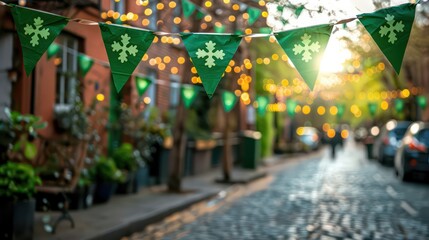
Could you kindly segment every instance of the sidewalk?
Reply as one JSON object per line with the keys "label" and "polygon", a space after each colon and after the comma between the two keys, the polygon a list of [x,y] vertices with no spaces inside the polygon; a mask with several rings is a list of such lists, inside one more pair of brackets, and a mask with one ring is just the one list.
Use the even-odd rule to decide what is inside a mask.
{"label": "sidewalk", "polygon": [[[223,184],[215,183],[215,178],[220,176],[222,170],[218,169],[214,170],[201,176],[190,177],[183,179],[183,189],[187,192],[179,194],[167,193],[165,186],[159,186],[141,190],[138,194],[128,195],[115,195],[108,203],[94,206],[85,210],[71,211],[71,214],[75,221],[75,228],[70,228],[70,223],[65,221],[60,223],[57,228],[56,234],[51,234],[44,231],[43,227],[42,218],[46,213],[36,212],[34,239],[37,240],[58,239],[65,240],[88,240],[101,239],[105,240],[114,239],[119,239],[124,236],[143,230],[146,225],[159,221],[171,214],[184,209],[198,202],[214,197],[221,191],[231,186],[231,184]],[[289,156],[289,155],[274,156],[264,160],[265,164],[256,171],[252,171],[240,169],[234,169],[232,176],[236,179],[245,179],[251,181],[263,176],[267,173],[275,172],[291,164],[295,164],[302,160],[316,156],[321,152],[314,152],[316,153]],[[59,212],[50,212],[51,218],[54,219],[59,216]]]}

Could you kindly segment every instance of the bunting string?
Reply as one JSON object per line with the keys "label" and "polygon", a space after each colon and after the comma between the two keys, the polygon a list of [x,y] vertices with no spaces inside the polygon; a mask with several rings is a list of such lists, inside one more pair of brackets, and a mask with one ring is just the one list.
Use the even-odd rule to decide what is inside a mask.
{"label": "bunting string", "polygon": [[[80,18],[73,18],[71,19],[67,18],[68,21],[73,22],[84,25],[97,26],[99,25],[99,22],[94,21]],[[276,35],[273,33],[268,34],[264,33],[253,33],[251,34],[238,34],[238,36],[242,37],[253,38],[268,37]],[[157,36],[175,36],[179,37],[183,35],[182,33],[176,33],[161,31],[154,31],[153,33]],[[335,26],[333,25],[340,25],[346,23],[351,22],[359,18],[349,18],[347,19],[343,19],[329,25]],[[5,6],[11,7],[11,4],[8,4],[2,1],[0,1],[0,5]],[[133,26],[125,25],[129,28],[143,29],[146,30],[145,28],[131,27]],[[40,10],[34,10],[37,11],[48,13],[44,11]],[[206,32],[202,32],[205,34],[211,34],[211,33]],[[231,34],[233,33],[224,33],[223,34],[227,35]],[[213,33],[212,34],[222,34],[223,33]],[[194,33],[192,34],[196,34],[198,33]]]}
{"label": "bunting string", "polygon": [[[223,28],[214,31],[217,33],[195,32],[172,33],[161,31],[154,32],[143,28],[99,22],[78,18],[71,19],[47,12],[5,3],[0,1],[1,5],[5,5],[12,8],[12,14],[23,51],[24,67],[28,76],[42,55],[70,21],[81,24],[99,27],[108,57],[115,87],[118,92],[122,89],[151,45],[156,36],[177,36],[181,38],[185,47],[200,78],[208,97],[212,97],[230,61],[236,52],[243,38],[275,37],[282,48],[310,89],[313,90],[319,73],[320,63],[329,40],[334,26],[338,24],[344,24],[359,19],[392,66],[398,75],[400,70],[414,20],[416,4],[403,4],[398,6],[380,9],[372,13],[366,13],[360,14],[355,18],[342,19],[334,23],[317,25],[277,32],[242,34],[223,33]],[[188,18],[195,10],[196,6],[188,0],[182,0],[183,8],[183,14]],[[247,6],[248,14],[257,18],[261,10]],[[86,65],[91,66],[93,62],[87,59]],[[247,24],[252,25],[256,19],[254,19]]]}

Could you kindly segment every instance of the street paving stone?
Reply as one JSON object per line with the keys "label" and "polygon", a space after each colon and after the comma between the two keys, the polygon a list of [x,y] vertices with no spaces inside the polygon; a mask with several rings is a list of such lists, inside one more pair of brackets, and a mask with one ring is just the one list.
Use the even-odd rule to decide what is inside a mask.
{"label": "street paving stone", "polygon": [[[265,189],[239,199],[227,206],[220,207],[217,211],[200,217],[194,221],[177,228],[162,239],[205,239],[347,239],[429,239],[429,224],[424,212],[419,212],[420,209],[427,209],[429,196],[429,185],[425,183],[402,183],[394,177],[392,168],[388,168],[366,159],[363,147],[352,142],[348,142],[334,160],[330,158],[327,151],[323,158],[307,160],[295,166],[286,169],[276,174],[274,181]],[[420,213],[416,216],[412,216],[401,207],[401,201],[407,201]],[[394,198],[385,191],[388,186],[398,192],[398,196]]]}

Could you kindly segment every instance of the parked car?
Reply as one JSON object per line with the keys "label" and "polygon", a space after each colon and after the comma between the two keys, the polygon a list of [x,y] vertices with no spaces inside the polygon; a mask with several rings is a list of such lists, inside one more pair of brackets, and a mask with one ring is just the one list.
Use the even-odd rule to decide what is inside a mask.
{"label": "parked car", "polygon": [[418,122],[412,124],[408,129],[400,146],[395,156],[395,172],[402,181],[406,181],[410,178],[412,173],[419,172],[429,175],[429,153],[428,149],[429,145],[429,123]]}
{"label": "parked car", "polygon": [[405,121],[389,120],[381,129],[377,139],[374,141],[373,150],[373,157],[383,164],[393,164],[393,160],[395,156],[397,150],[400,145],[403,138],[408,127],[410,126],[411,122]]}
{"label": "parked car", "polygon": [[308,151],[315,150],[319,147],[320,143],[320,134],[318,130],[316,128],[312,127],[298,127],[296,131],[298,137],[298,141],[300,150]]}

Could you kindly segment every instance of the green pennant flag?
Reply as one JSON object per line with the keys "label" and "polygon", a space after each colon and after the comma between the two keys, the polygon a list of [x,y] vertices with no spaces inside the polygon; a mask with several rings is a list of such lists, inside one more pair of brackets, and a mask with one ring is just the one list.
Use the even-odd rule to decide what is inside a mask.
{"label": "green pennant flag", "polygon": [[261,14],[261,10],[257,8],[252,7],[248,7],[247,12],[249,16],[248,21],[248,26],[250,26],[254,24],[259,18],[259,17]]}
{"label": "green pennant flag", "polygon": [[229,112],[233,109],[237,102],[237,96],[233,93],[228,91],[224,91],[223,93],[222,91],[222,102],[225,112]]}
{"label": "green pennant flag", "polygon": [[257,112],[261,115],[264,115],[266,112],[267,105],[269,104],[269,98],[266,96],[258,96],[256,99],[256,100],[258,104]]}
{"label": "green pennant flag", "polygon": [[421,109],[425,109],[427,106],[427,98],[425,96],[421,95],[419,96],[417,96],[416,99],[418,105]]}
{"label": "green pennant flag", "polygon": [[245,31],[241,30],[238,29],[234,31],[234,34],[237,35],[242,35],[245,33],[243,32]]}
{"label": "green pennant flag", "polygon": [[198,20],[199,20],[203,19],[206,15],[201,9],[197,9],[196,18]]}
{"label": "green pennant flag", "polygon": [[217,33],[224,33],[226,28],[225,25],[219,25],[221,26],[215,25],[214,28],[214,32]]}
{"label": "green pennant flag", "polygon": [[306,8],[305,7],[301,5],[297,7],[296,7],[294,12],[297,18],[301,15],[302,11]]}
{"label": "green pennant flag", "polygon": [[84,78],[89,71],[92,67],[94,63],[94,60],[88,56],[84,54],[80,54],[78,57],[78,62],[81,75]]}
{"label": "green pennant flag", "polygon": [[195,4],[194,4],[191,2],[187,0],[182,0],[182,4],[183,14],[186,19],[190,17],[192,15],[196,8]]}
{"label": "green pennant flag", "polygon": [[368,107],[370,115],[373,116],[374,116],[377,111],[377,104],[372,102],[370,102],[369,104],[368,102]]}
{"label": "green pennant flag", "polygon": [[345,104],[337,104],[337,106],[336,106],[338,111],[337,113],[337,117],[340,118],[342,118],[345,112]]}
{"label": "green pennant flag", "polygon": [[385,8],[372,13],[366,13],[358,15],[359,20],[370,34],[390,63],[391,63],[397,74],[399,74],[405,51],[409,38],[414,20],[416,4],[403,4],[395,7]]}
{"label": "green pennant flag", "polygon": [[183,85],[181,88],[181,94],[182,98],[185,108],[189,108],[192,104],[198,95],[198,90],[197,86],[191,85]]}
{"label": "green pennant flag", "polygon": [[59,44],[53,43],[48,47],[47,52],[47,58],[48,60],[54,56],[59,52],[60,48]]}
{"label": "green pennant flag", "polygon": [[139,96],[141,97],[146,91],[152,83],[151,79],[150,79],[146,77],[142,77],[136,76],[135,79],[136,88]]}
{"label": "green pennant flag", "polygon": [[145,30],[127,27],[112,24],[98,23],[102,34],[102,36],[109,60],[114,84],[118,92],[119,92],[128,80],[130,76],[133,72],[150,46],[155,36],[153,32]]}
{"label": "green pennant flag", "polygon": [[395,110],[399,113],[403,112],[404,108],[405,105],[403,100],[401,99],[395,99]]}
{"label": "green pennant flag", "polygon": [[267,34],[271,34],[272,30],[270,27],[262,27],[264,28],[259,28],[259,33]]}
{"label": "green pennant flag", "polygon": [[322,57],[330,37],[332,28],[334,26],[327,24],[308,27],[291,30],[276,33],[275,36],[282,47],[300,74],[311,90],[313,90],[318,75]]}
{"label": "green pennant flag", "polygon": [[286,105],[288,115],[292,117],[296,114],[295,110],[297,106],[297,102],[292,99],[288,99],[290,100],[287,100]]}
{"label": "green pennant flag", "polygon": [[182,33],[182,38],[185,47],[201,79],[204,88],[209,98],[212,97],[223,74],[230,61],[236,52],[242,38],[241,36],[229,34],[206,34]]}
{"label": "green pennant flag", "polygon": [[64,17],[40,11],[14,5],[11,5],[12,9],[12,14],[20,41],[22,49],[24,66],[27,76],[29,76],[31,72],[41,57],[68,23],[68,19]]}

